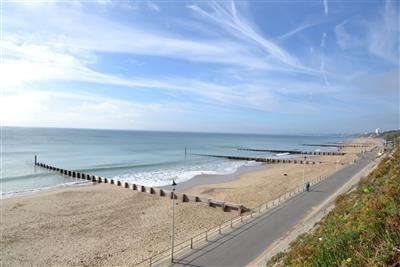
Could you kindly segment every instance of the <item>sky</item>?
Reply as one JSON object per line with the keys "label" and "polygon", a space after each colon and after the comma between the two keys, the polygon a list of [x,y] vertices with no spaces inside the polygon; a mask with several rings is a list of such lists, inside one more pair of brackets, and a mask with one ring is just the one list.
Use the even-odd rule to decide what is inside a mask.
{"label": "sky", "polygon": [[2,126],[55,127],[209,132],[267,133],[350,133],[372,131],[378,127],[384,130],[400,128],[399,49],[399,1],[334,1],[330,0],[284,1],[110,1],[18,1],[0,0],[1,18],[0,113]]}

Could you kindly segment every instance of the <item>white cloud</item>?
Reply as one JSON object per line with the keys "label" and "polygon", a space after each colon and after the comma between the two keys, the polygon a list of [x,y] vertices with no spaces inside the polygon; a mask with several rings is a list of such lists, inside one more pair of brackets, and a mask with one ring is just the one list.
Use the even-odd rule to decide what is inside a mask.
{"label": "white cloud", "polygon": [[323,0],[324,10],[325,17],[326,16],[328,16],[328,11],[329,13],[328,6],[328,1],[327,0]]}
{"label": "white cloud", "polygon": [[320,71],[321,71],[326,87],[327,86],[329,86],[329,81],[328,83],[327,75],[325,69],[325,59],[324,61],[325,54],[324,52],[326,39],[327,37],[327,33],[325,32],[323,32],[321,39],[320,45],[322,53],[321,51]]}
{"label": "white cloud", "polygon": [[346,29],[348,23],[350,23],[349,20],[346,20],[336,26],[334,31],[336,36],[337,44],[343,49],[347,49],[355,47],[362,45],[362,42],[358,36],[358,35],[348,33]]}
{"label": "white cloud", "polygon": [[[328,94],[332,102],[342,89],[340,83],[333,86],[320,86],[329,85],[326,69],[330,70],[334,60],[323,54],[328,34],[323,32],[320,42],[320,49],[310,49],[314,69],[309,68],[280,43],[317,23],[306,23],[272,40],[261,33],[235,2],[220,2],[208,4],[199,2],[190,7],[197,18],[183,32],[191,31],[197,34],[182,34],[174,29],[168,32],[162,27],[157,29],[137,23],[125,23],[117,18],[112,18],[103,13],[97,14],[76,6],[44,5],[40,8],[18,9],[7,13],[7,33],[1,45],[5,52],[4,64],[0,66],[2,88],[7,88],[7,95],[0,101],[2,114],[13,114],[5,118],[6,124],[13,125],[113,128],[155,129],[161,123],[178,124],[174,119],[183,116],[181,110],[189,111],[195,106],[200,110],[197,114],[203,114],[205,107],[213,107],[233,111],[239,107],[277,113],[308,114],[324,108],[320,96],[324,97]],[[142,74],[126,76],[105,71],[108,57],[122,54],[154,56],[210,64],[204,72],[187,78],[181,77],[182,73],[167,77],[154,75],[150,78]],[[120,86],[143,92],[169,94],[168,103],[141,103],[79,93],[64,93],[58,81],[72,81],[109,85],[110,90],[118,90]],[[346,22],[335,28],[338,41],[343,48],[354,47]],[[382,44],[371,44],[371,53],[379,54]],[[84,91],[83,83],[69,89]],[[187,104],[170,100],[189,99]],[[54,89],[50,91],[33,90],[37,88],[50,88]],[[334,81],[334,74],[329,73],[330,82]],[[24,104],[24,109],[18,109],[18,103]],[[149,10],[142,4],[141,11]],[[216,75],[225,71],[225,76]],[[191,25],[197,25],[193,31]]]}
{"label": "white cloud", "polygon": [[90,94],[78,93],[69,93],[57,91],[29,90],[24,90],[5,94],[0,100],[0,113],[2,117],[2,123],[6,125],[44,126],[63,127],[96,128],[123,129],[144,129],[153,125],[157,117],[172,116],[180,112],[181,105],[150,103],[138,103]]}
{"label": "white cloud", "polygon": [[288,67],[293,71],[305,72],[310,74],[314,73],[314,71],[302,65],[300,61],[280,46],[258,33],[254,26],[245,18],[237,7],[234,1],[224,2],[220,3],[212,2],[207,6],[212,12],[208,11],[204,8],[202,8],[198,5],[190,5],[189,8],[209,21],[214,21],[217,25],[237,38],[243,41],[249,42],[254,46],[261,48],[267,54],[263,57],[267,59],[270,58],[271,64],[275,66],[280,64],[287,68]]}
{"label": "white cloud", "polygon": [[[220,82],[207,82],[199,80],[180,78],[157,78],[124,77],[107,74],[95,71],[83,64],[81,59],[66,52],[61,52],[44,45],[29,45],[24,43],[20,44],[9,41],[5,41],[1,43],[11,57],[5,60],[1,66],[0,70],[4,77],[0,82],[3,87],[25,88],[33,82],[58,81],[75,81],[131,87],[132,89],[142,88],[150,90],[161,90],[167,92],[176,92],[182,94],[191,94],[201,101],[216,105],[237,106],[272,111],[280,111],[284,110],[282,105],[278,104],[283,101],[280,95],[280,86],[259,79],[240,81],[232,80],[228,83]],[[301,105],[292,101],[290,106],[295,107]],[[293,87],[293,84],[288,86],[289,82],[286,80],[286,87]]]}
{"label": "white cloud", "polygon": [[397,8],[393,5],[391,1],[386,1],[385,8],[381,13],[381,17],[376,21],[369,24],[367,40],[368,40],[368,48],[370,53],[387,60],[395,63],[399,64],[399,20]]}
{"label": "white cloud", "polygon": [[65,7],[55,5],[43,6],[39,9],[16,9],[15,14],[10,11],[6,13],[7,28],[10,32],[4,34],[4,40],[17,39],[30,44],[44,44],[51,48],[56,46],[77,54],[86,52],[125,53],[137,55],[143,55],[160,56],[191,61],[240,66],[248,68],[265,69],[271,66],[257,53],[240,42],[222,38],[211,40],[192,39],[149,28],[145,29],[134,24],[128,25],[109,19],[104,14],[101,16],[94,13],[85,12],[81,8]]}
{"label": "white cloud", "polygon": [[150,2],[148,2],[146,3],[149,10],[153,11],[160,12],[160,8],[157,4]]}
{"label": "white cloud", "polygon": [[321,38],[320,47],[323,48],[325,47],[325,43],[327,35],[326,31],[325,33],[324,31]]}
{"label": "white cloud", "polygon": [[379,17],[366,20],[359,17],[346,20],[339,24],[335,28],[335,32],[338,45],[343,49],[363,49],[370,54],[395,64],[398,65],[399,51],[399,36],[400,32],[399,27],[399,22],[398,11],[391,1],[386,1],[385,7],[379,11]]}
{"label": "white cloud", "polygon": [[321,23],[319,22],[307,22],[297,27],[282,35],[277,38],[276,38],[278,42],[281,42],[286,40],[299,33],[303,31],[319,24]]}

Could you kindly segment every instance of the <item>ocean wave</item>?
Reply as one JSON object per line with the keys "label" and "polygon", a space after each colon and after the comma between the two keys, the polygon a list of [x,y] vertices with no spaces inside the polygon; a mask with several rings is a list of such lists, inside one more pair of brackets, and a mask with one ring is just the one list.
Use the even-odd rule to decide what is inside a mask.
{"label": "ocean wave", "polygon": [[122,175],[115,176],[114,179],[124,181],[122,182],[134,183],[147,186],[162,186],[169,185],[174,178],[177,183],[181,183],[200,175],[222,175],[233,174],[241,168],[247,166],[257,165],[258,163],[251,161],[222,161],[224,162],[212,163],[206,163],[202,164],[185,166],[177,167],[166,169],[161,169],[153,171],[141,172],[132,172]]}

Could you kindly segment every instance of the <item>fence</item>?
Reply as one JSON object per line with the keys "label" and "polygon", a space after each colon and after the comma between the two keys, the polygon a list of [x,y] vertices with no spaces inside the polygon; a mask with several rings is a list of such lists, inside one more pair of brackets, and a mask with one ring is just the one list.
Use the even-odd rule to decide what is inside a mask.
{"label": "fence", "polygon": [[[249,211],[249,213],[241,215],[224,222],[217,226],[209,229],[189,239],[174,246],[174,254],[182,253],[184,249],[194,249],[198,245],[200,246],[202,242],[206,242],[224,233],[227,233],[236,226],[242,225],[258,217],[263,213],[278,205],[282,202],[287,200],[307,190],[307,183],[309,183],[310,187],[314,186],[326,178],[327,177],[319,177],[297,187],[292,191],[286,193],[273,200],[264,203]],[[171,258],[171,247],[165,250],[158,253],[135,264],[134,266],[147,266],[151,267],[156,264],[160,264]]]}

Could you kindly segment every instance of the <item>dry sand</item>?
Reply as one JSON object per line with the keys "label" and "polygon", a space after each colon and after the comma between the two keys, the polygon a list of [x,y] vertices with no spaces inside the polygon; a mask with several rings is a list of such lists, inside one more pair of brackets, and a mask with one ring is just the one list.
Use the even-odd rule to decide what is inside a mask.
{"label": "dry sand", "polygon": [[[1,200],[1,240],[0,245],[2,266],[38,265],[131,265],[170,246],[171,199],[134,191],[106,184],[98,184],[93,186],[59,189],[27,196]],[[243,174],[236,180],[220,184],[204,185],[189,189],[187,193],[240,203],[253,207],[272,199],[285,192],[294,188],[302,182],[303,165],[289,164],[266,165],[264,169]],[[186,240],[193,236],[238,214],[235,213],[223,213],[220,208],[214,209],[200,203],[178,203],[176,210],[176,243]],[[312,179],[318,176],[326,176],[336,170],[336,157],[317,157],[326,163],[315,165],[305,165],[305,179]],[[353,159],[354,153],[339,158],[347,163]],[[353,142],[376,142],[375,139],[358,139]],[[348,152],[356,149],[346,148]]]}
{"label": "dry sand", "polygon": [[[314,179],[318,177],[326,177],[344,166],[335,164],[338,159],[340,163],[349,164],[357,157],[356,153],[360,152],[360,148],[345,147],[341,151],[347,153],[343,156],[313,156],[306,159],[312,161],[320,161],[324,163],[314,165],[286,164],[267,164],[264,169],[252,172],[245,173],[236,180],[224,183],[198,186],[187,190],[187,194],[197,195],[205,197],[238,203],[242,204],[250,208],[254,208],[262,204],[279,197],[282,193],[290,191],[303,183],[303,169],[304,173],[305,181]],[[375,145],[379,143],[379,140],[368,138],[356,138],[350,143],[366,143],[371,144],[370,150]]]}
{"label": "dry sand", "polygon": [[[1,266],[46,265],[130,265],[159,251],[166,249],[170,245],[171,199],[156,196],[106,184],[97,185],[78,188],[70,188],[16,198],[2,200],[1,245]],[[236,213],[225,213],[218,209],[209,208],[205,204],[195,203],[178,203],[176,210],[176,243],[186,240],[212,226],[227,220]]]}

